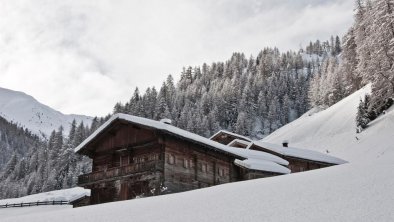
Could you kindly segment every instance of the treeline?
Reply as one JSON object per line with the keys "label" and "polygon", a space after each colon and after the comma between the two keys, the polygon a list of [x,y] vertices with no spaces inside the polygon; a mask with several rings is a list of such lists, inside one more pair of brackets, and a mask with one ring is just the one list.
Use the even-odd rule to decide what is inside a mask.
{"label": "treeline", "polygon": [[368,123],[376,118],[393,104],[394,92],[394,16],[393,12],[394,8],[394,0],[377,0],[369,2],[358,0],[356,3],[357,7],[355,22],[348,34],[353,40],[355,44],[353,50],[356,54],[357,58],[354,72],[361,78],[363,83],[372,82],[372,94],[364,98],[360,103],[358,110],[357,120],[358,132],[367,127]]}
{"label": "treeline", "polygon": [[219,130],[224,129],[255,138],[260,138],[270,133],[280,127],[297,118],[310,108],[310,89],[311,81],[317,73],[322,73],[323,64],[330,58],[337,59],[341,51],[339,38],[337,36],[336,40],[326,41],[320,44],[320,40],[310,44],[306,49],[295,52],[289,51],[281,54],[277,48],[265,48],[255,57],[246,58],[243,53],[234,53],[230,59],[224,62],[215,62],[209,65],[205,63],[201,66],[184,68],[179,81],[175,84],[173,79],[170,75],[158,91],[153,86],[141,94],[137,87],[129,101],[125,104],[117,103],[114,108],[114,113],[121,112],[153,119],[170,118],[176,126],[207,137]]}

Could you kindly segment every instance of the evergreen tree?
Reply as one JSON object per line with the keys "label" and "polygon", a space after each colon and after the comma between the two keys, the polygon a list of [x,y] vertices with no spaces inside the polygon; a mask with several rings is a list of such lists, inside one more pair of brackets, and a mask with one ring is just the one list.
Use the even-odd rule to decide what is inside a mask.
{"label": "evergreen tree", "polygon": [[356,121],[357,130],[358,134],[360,132],[367,127],[367,125],[370,121],[370,119],[368,117],[368,109],[369,97],[366,95],[363,102],[363,100],[360,100],[360,103],[357,110]]}

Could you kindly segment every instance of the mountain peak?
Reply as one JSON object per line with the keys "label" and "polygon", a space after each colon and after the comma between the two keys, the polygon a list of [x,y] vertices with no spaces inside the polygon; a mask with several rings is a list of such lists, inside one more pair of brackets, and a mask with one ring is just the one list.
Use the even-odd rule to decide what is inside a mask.
{"label": "mountain peak", "polygon": [[33,97],[23,92],[8,89],[0,87],[0,115],[8,121],[15,123],[22,127],[29,129],[31,132],[44,137],[49,135],[54,130],[62,125],[66,134],[68,133],[71,123],[74,119],[78,122],[82,121],[85,123],[90,124],[92,117],[81,115],[76,115],[72,114],[68,115],[62,113],[38,101]]}

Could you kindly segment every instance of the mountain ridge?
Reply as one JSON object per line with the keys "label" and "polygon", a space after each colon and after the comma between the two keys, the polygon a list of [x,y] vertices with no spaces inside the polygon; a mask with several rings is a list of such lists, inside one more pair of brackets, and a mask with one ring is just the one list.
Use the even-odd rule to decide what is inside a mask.
{"label": "mountain ridge", "polygon": [[57,129],[62,125],[64,128],[64,133],[67,135],[71,124],[74,119],[78,122],[82,121],[86,124],[91,124],[92,117],[74,114],[64,114],[40,102],[32,96],[20,91],[16,91],[0,87],[0,115],[8,121],[15,123],[20,126],[26,128],[32,132],[40,136],[45,137],[49,136],[52,131]]}

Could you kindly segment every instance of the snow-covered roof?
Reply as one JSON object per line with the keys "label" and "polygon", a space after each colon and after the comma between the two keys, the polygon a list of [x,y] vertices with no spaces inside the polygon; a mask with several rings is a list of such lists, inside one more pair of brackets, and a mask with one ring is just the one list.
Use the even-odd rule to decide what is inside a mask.
{"label": "snow-covered roof", "polygon": [[4,199],[0,200],[0,205],[7,204],[26,203],[30,202],[45,201],[67,201],[71,202],[84,196],[90,196],[91,191],[89,190],[91,189],[85,189],[81,187],[76,187],[72,188],[59,190],[56,190],[42,193],[34,194],[17,198],[8,199]]}
{"label": "snow-covered roof", "polygon": [[238,165],[238,166],[253,170],[263,171],[268,172],[273,172],[283,174],[287,174],[291,173],[291,170],[285,167],[274,162],[262,160],[256,160],[252,159],[240,160],[236,159],[235,161],[234,159],[234,164]]}
{"label": "snow-covered roof", "polygon": [[237,158],[248,159],[255,162],[262,161],[276,163],[274,164],[289,165],[288,161],[285,160],[277,156],[264,152],[253,150],[236,148],[225,145],[179,128],[162,122],[134,116],[125,114],[118,113],[114,115],[91,135],[80,144],[74,151],[79,152],[103,131],[115,121],[118,120],[122,120],[141,125],[157,129],[200,143],[221,151],[231,154]]}
{"label": "snow-covered roof", "polygon": [[252,142],[252,140],[250,138],[234,133],[224,130],[219,130],[219,131],[210,137],[209,139],[211,139],[211,140],[218,135],[224,133],[222,134],[227,134],[235,137],[238,138],[242,139],[246,141]]}
{"label": "snow-covered roof", "polygon": [[[95,138],[110,125],[117,120],[122,120],[144,126],[150,127],[156,129],[182,137],[206,145],[224,152],[231,153],[228,149],[228,147],[224,145],[208,139],[198,135],[176,127],[166,123],[145,118],[130,115],[126,114],[119,113],[114,115],[91,135],[86,139],[77,147],[75,148],[74,152],[79,152]],[[238,157],[243,157],[242,155]]]}
{"label": "snow-covered roof", "polygon": [[231,146],[232,146],[237,143],[247,146],[251,143],[244,140],[239,139],[235,139],[233,140],[229,143],[226,145]]}
{"label": "snow-covered roof", "polygon": [[284,147],[281,145],[274,144],[260,141],[254,141],[254,142],[250,144],[246,149],[250,149],[251,146],[255,145],[285,156],[297,157],[298,158],[310,160],[327,163],[334,164],[343,164],[348,162],[339,158],[328,155],[315,151],[303,149],[292,147]]}
{"label": "snow-covered roof", "polygon": [[236,154],[240,156],[243,156],[250,160],[259,161],[261,161],[260,160],[273,162],[278,164],[287,166],[289,163],[288,161],[282,158],[272,154],[265,152],[255,150],[245,149],[236,148],[232,147],[228,147],[228,148],[231,152]]}
{"label": "snow-covered roof", "polygon": [[82,194],[74,196],[73,197],[69,199],[70,204],[71,203],[82,198],[86,197],[90,197],[90,193],[86,194]]}

